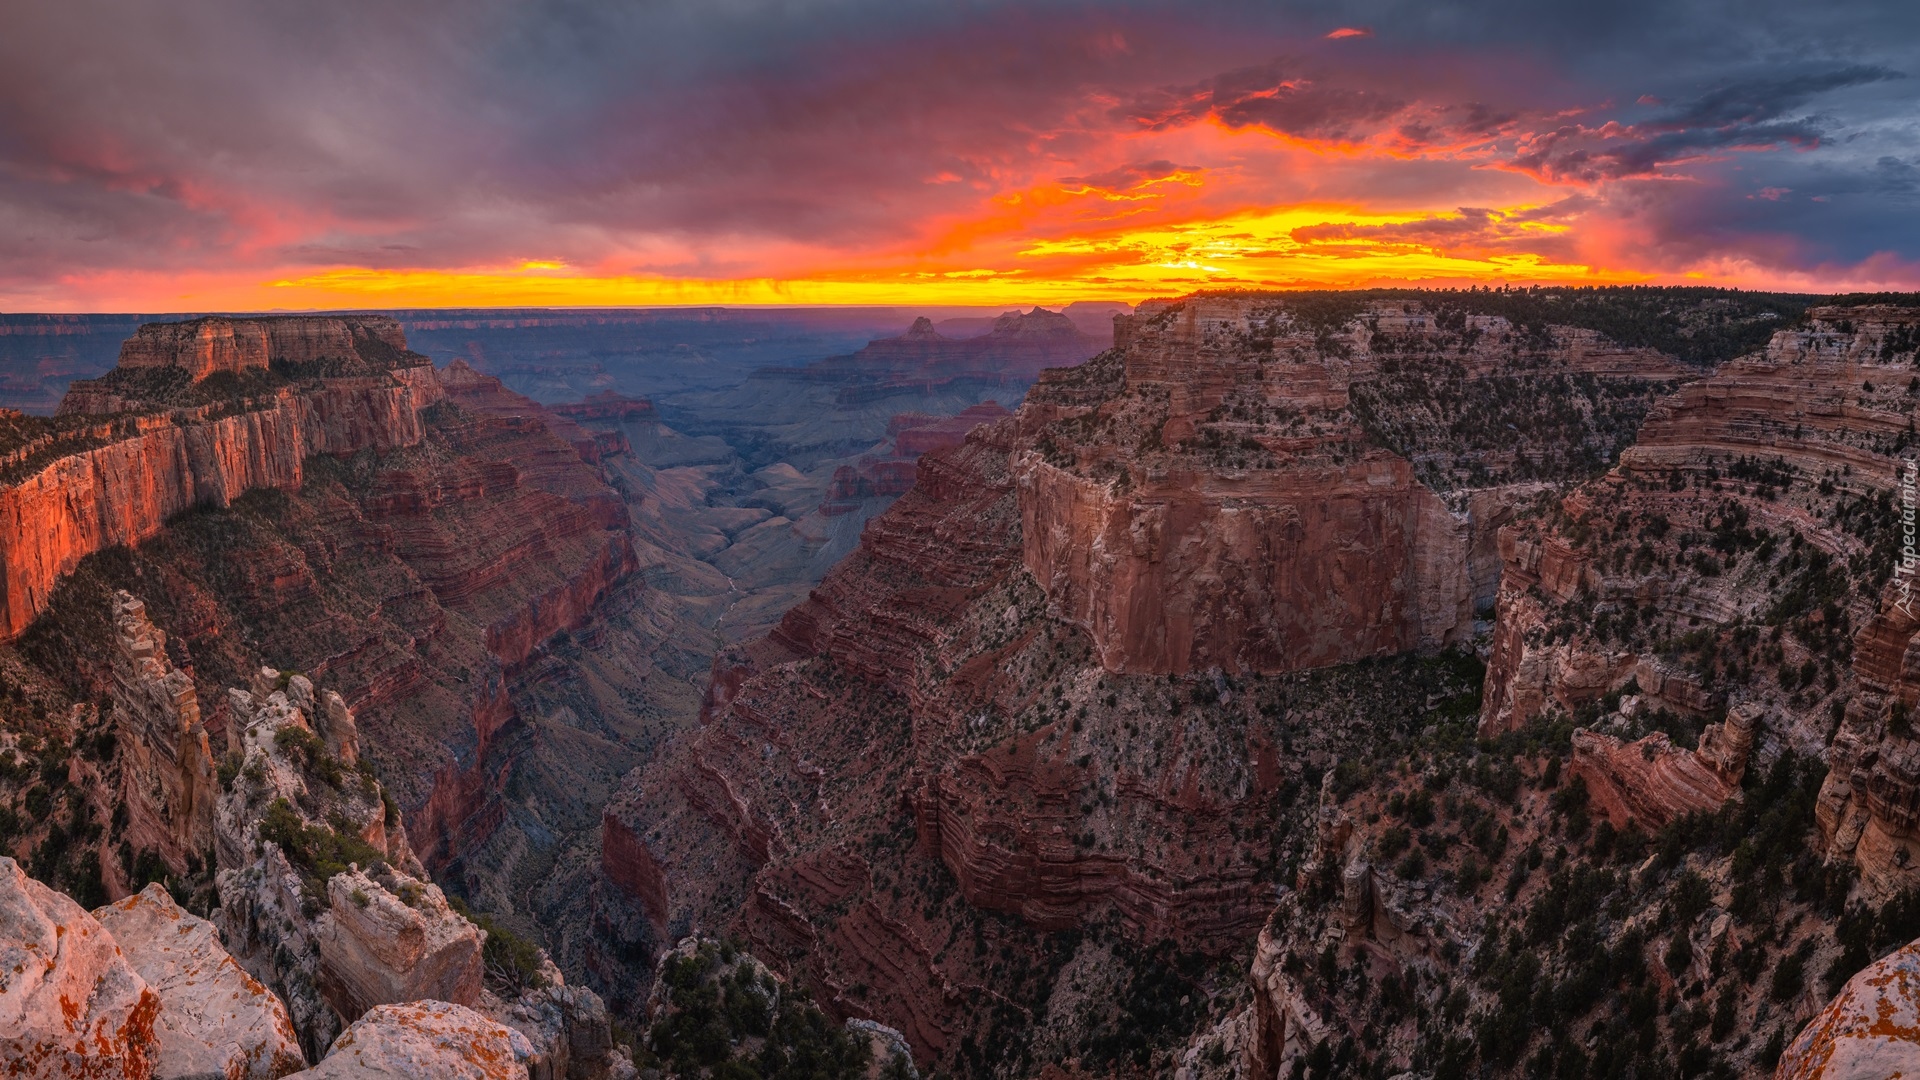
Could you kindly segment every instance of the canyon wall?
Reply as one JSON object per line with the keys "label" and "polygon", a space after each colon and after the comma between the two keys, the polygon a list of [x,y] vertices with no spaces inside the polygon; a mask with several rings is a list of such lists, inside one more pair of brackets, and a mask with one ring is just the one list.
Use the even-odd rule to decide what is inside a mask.
{"label": "canyon wall", "polygon": [[[1508,573],[1489,677],[1484,731],[1510,730],[1551,707],[1569,712],[1632,679],[1676,711],[1706,712],[1723,705],[1700,682],[1700,672],[1673,671],[1667,688],[1648,685],[1647,671],[1663,663],[1648,651],[1586,637],[1557,642],[1542,632],[1555,609],[1581,602],[1637,626],[1725,627],[1743,619],[1767,622],[1787,591],[1799,616],[1829,627],[1781,649],[1795,667],[1822,658],[1825,643],[1869,619],[1878,596],[1847,591],[1830,568],[1885,559],[1895,522],[1887,520],[1900,447],[1909,437],[1912,413],[1907,356],[1881,356],[1881,344],[1898,317],[1879,309],[1815,309],[1810,327],[1779,332],[1764,353],[1730,363],[1654,410],[1617,471],[1566,500],[1550,523],[1528,522],[1501,536]],[[1770,725],[1772,738],[1814,753],[1826,742],[1826,694],[1817,710],[1803,700]],[[1839,605],[1831,611],[1806,611],[1810,591]],[[1776,556],[1791,537],[1792,564],[1781,568]]]}
{"label": "canyon wall", "polygon": [[1054,467],[1032,454],[1018,461],[1024,560],[1061,616],[1088,628],[1108,670],[1138,673],[1185,673],[1217,666],[1229,672],[1278,673],[1384,653],[1434,648],[1463,639],[1472,619],[1465,550],[1469,525],[1415,479],[1406,461],[1384,454],[1359,463],[1231,478],[1173,469],[1121,495],[1099,482]]}
{"label": "canyon wall", "polygon": [[[1249,940],[1273,906],[1274,815],[1294,813],[1308,768],[1322,769],[1378,717],[1419,717],[1472,687],[1435,651],[1463,639],[1497,582],[1495,530],[1537,499],[1545,477],[1514,465],[1514,448],[1616,447],[1625,429],[1567,426],[1503,438],[1499,462],[1476,439],[1378,389],[1384,367],[1369,320],[1392,330],[1393,364],[1464,366],[1460,390],[1471,405],[1574,373],[1591,380],[1574,398],[1649,402],[1689,374],[1646,350],[1587,350],[1489,325],[1472,340],[1403,311],[1357,309],[1332,335],[1277,300],[1202,298],[1121,319],[1120,346],[1079,367],[1043,371],[1019,411],[919,460],[914,487],[866,527],[860,546],[764,639],[728,651],[716,662],[701,724],[631,775],[605,814],[596,923],[604,935],[590,963],[618,1001],[645,995],[621,958],[665,947],[682,927],[730,928],[781,969],[804,978],[834,1011],[897,1026],[920,1053],[947,1060],[987,1036],[994,1011],[1034,1008],[1028,964],[1062,931],[1168,943],[1216,956]],[[1425,652],[1376,669],[1350,661]],[[1559,452],[1561,475],[1589,459]],[[1367,417],[1353,402],[1373,390]]]}
{"label": "canyon wall", "polygon": [[[507,819],[500,791],[515,760],[534,751],[516,731],[515,682],[555,636],[587,625],[637,565],[625,499],[609,485],[599,462],[624,450],[460,365],[438,374],[379,321],[293,319],[252,336],[241,376],[225,370],[189,383],[202,338],[181,330],[152,334],[136,353],[160,366],[119,369],[72,392],[65,415],[41,422],[7,462],[25,475],[0,491],[0,568],[10,640],[37,626],[38,655],[88,700],[110,694],[133,719],[122,725],[121,758],[104,781],[139,786],[99,847],[110,893],[123,889],[150,854],[178,874],[201,859],[207,842],[190,815],[171,815],[178,837],[155,824],[174,804],[205,806],[211,765],[176,743],[196,726],[185,714],[195,689],[208,704],[197,720],[218,754],[231,717],[220,687],[245,683],[264,659],[332,684],[364,733],[364,763],[384,776],[427,861],[439,868],[482,843]],[[104,560],[142,591],[158,645],[115,646],[114,630],[91,625],[100,573],[77,573]],[[165,671],[114,683],[88,665],[101,648],[136,648]],[[113,817],[116,799],[99,803],[98,819]],[[316,364],[317,376],[287,365]]]}
{"label": "canyon wall", "polygon": [[180,322],[159,322],[144,324],[122,345],[117,365],[124,368],[181,368],[197,381],[219,371],[238,373],[251,368],[267,368],[271,363],[308,364],[351,357],[374,347],[398,353],[408,348],[399,322],[387,316],[278,316],[239,318],[212,316]]}
{"label": "canyon wall", "polygon": [[55,585],[87,555],[115,544],[138,544],[156,535],[170,518],[194,506],[226,506],[246,491],[262,488],[298,489],[304,482],[304,462],[315,454],[345,456],[363,449],[385,452],[419,443],[423,432],[418,414],[442,395],[427,358],[405,353],[397,325],[316,318],[250,320],[207,320],[145,327],[126,348],[137,366],[176,368],[197,379],[212,370],[267,366],[268,356],[320,357],[371,339],[382,347],[381,372],[279,387],[244,399],[121,415],[144,405],[115,388],[100,390],[81,383],[63,406],[65,424],[55,436],[16,451],[9,462],[18,475],[0,488],[0,640],[13,640],[45,607]]}
{"label": "canyon wall", "polygon": [[[1911,308],[1814,307],[1805,325],[1778,331],[1764,351],[1730,362],[1655,409],[1613,473],[1565,498],[1549,513],[1501,532],[1506,569],[1481,729],[1491,736],[1552,713],[1627,732],[1658,711],[1689,725],[1742,709],[1756,716],[1755,745],[1771,756],[1785,750],[1827,758],[1829,769],[1817,809],[1829,857],[1857,864],[1869,897],[1886,897],[1920,880],[1911,858],[1920,852],[1920,751],[1904,718],[1920,696],[1914,675],[1916,621],[1904,605],[1902,472],[1916,445]],[[1612,701],[1638,701],[1638,720],[1608,714]]]}

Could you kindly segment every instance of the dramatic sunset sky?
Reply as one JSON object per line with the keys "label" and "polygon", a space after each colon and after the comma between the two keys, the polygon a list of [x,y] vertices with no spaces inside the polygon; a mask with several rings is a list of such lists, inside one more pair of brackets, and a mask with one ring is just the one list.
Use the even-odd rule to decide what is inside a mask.
{"label": "dramatic sunset sky", "polygon": [[1920,4],[1909,0],[1358,2],[913,3],[906,0],[327,0],[7,0],[0,38],[0,310],[138,311],[506,304],[1021,303],[1165,295],[1204,287],[1496,282],[1689,282],[1816,291],[1920,288]]}

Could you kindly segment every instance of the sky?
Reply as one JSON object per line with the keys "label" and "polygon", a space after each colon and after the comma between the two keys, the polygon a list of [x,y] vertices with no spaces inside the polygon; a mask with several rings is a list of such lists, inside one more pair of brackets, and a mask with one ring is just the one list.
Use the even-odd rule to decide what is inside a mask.
{"label": "sky", "polygon": [[1001,3],[984,0],[330,0],[322,5],[226,0],[8,0],[0,48],[0,311],[164,311],[511,305],[822,304],[1025,304],[1175,295],[1197,289],[1557,283],[1690,283],[1817,292],[1920,288],[1920,5],[1910,0],[1455,2],[1444,0]]}

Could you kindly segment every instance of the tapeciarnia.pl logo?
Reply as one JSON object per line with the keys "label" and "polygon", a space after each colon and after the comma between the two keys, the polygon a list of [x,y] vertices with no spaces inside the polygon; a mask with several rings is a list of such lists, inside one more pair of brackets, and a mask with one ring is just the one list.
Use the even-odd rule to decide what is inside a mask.
{"label": "tapeciarnia.pl logo", "polygon": [[1916,567],[1920,560],[1916,555],[1916,489],[1920,487],[1920,461],[1908,459],[1900,476],[1902,545],[1895,573],[1899,586],[1899,598],[1894,605],[1910,618],[1913,617],[1913,590]]}

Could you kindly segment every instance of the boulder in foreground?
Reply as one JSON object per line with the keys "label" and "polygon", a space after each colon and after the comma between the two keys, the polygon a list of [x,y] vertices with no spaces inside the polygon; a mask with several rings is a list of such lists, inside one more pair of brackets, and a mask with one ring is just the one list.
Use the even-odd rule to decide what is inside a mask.
{"label": "boulder in foreground", "polygon": [[1774,1080],[1894,1080],[1920,1078],[1920,944],[1918,940],[1875,962],[1852,977],[1836,998],[1802,1030],[1780,1061]]}
{"label": "boulder in foreground", "polygon": [[211,923],[181,909],[161,885],[151,884],[140,893],[99,909],[95,915],[139,974],[159,997],[161,1006],[154,1030],[159,1044],[156,1078],[217,1076],[233,1080],[273,1080],[306,1067],[286,1006],[227,953]]}
{"label": "boulder in foreground", "polygon": [[444,1002],[425,1000],[373,1007],[338,1037],[325,1059],[314,1068],[294,1075],[301,1080],[522,1080],[528,1074],[524,1062],[533,1052],[524,1036],[465,1007]]}
{"label": "boulder in foreground", "polygon": [[0,1057],[9,1077],[147,1080],[153,1076],[157,1053],[154,1024],[162,1002],[128,962],[106,929],[72,899],[29,878],[14,860],[0,855]]}

